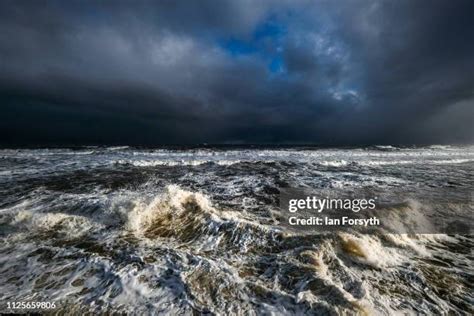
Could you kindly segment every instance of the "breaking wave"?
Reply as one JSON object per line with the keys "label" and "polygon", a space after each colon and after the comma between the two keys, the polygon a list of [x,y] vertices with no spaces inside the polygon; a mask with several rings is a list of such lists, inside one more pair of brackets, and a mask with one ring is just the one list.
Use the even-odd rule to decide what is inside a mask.
{"label": "breaking wave", "polygon": [[127,215],[126,228],[132,231],[138,236],[151,239],[158,238],[168,238],[186,243],[199,241],[202,246],[213,249],[220,248],[221,246],[233,248],[238,247],[239,251],[246,251],[250,248],[262,246],[266,240],[265,235],[275,237],[278,233],[264,226],[245,218],[238,212],[224,211],[214,208],[209,198],[202,194],[183,190],[179,186],[171,185],[166,187],[165,192],[157,196],[148,204],[142,202],[137,204]]}

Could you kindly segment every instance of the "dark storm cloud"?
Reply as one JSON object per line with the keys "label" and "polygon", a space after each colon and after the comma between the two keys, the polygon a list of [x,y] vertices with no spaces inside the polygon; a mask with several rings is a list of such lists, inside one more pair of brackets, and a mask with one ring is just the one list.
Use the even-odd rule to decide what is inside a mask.
{"label": "dark storm cloud", "polygon": [[7,145],[24,144],[60,144],[123,143],[148,145],[170,143],[300,142],[343,144],[368,143],[418,143],[473,142],[472,125],[474,94],[474,21],[470,18],[474,8],[473,1],[368,1],[129,1],[1,1],[0,6],[0,91],[1,95],[0,142]]}

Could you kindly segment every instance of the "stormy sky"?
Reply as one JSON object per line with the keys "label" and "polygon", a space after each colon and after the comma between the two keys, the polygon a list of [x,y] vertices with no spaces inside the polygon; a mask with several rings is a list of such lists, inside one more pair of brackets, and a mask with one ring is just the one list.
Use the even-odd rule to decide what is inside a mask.
{"label": "stormy sky", "polygon": [[46,1],[2,0],[0,4],[0,146],[118,144],[143,145],[214,143],[230,144],[253,143],[308,143],[333,145],[385,144],[472,143],[474,138],[474,1],[470,0],[376,0],[340,0],[334,1],[296,0],[110,1]]}

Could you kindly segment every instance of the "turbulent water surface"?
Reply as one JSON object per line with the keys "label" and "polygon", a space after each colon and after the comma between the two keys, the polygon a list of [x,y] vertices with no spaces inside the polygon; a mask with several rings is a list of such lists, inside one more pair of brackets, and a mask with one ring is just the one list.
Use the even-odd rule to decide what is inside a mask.
{"label": "turbulent water surface", "polygon": [[[422,234],[415,235],[339,233],[300,234],[286,231],[280,223],[277,210],[280,188],[334,188],[373,187],[387,189],[407,188],[413,192],[430,192],[436,190],[473,192],[474,147],[452,147],[396,148],[388,146],[356,149],[191,149],[181,150],[118,148],[0,150],[0,301],[55,301],[59,312],[88,311],[111,311],[137,313],[182,313],[205,312],[217,314],[308,313],[391,314],[397,312],[429,314],[473,314],[473,237],[468,235]],[[472,211],[472,198],[465,204],[447,201],[450,207]],[[414,201],[404,206],[406,212],[415,212],[419,204]]]}

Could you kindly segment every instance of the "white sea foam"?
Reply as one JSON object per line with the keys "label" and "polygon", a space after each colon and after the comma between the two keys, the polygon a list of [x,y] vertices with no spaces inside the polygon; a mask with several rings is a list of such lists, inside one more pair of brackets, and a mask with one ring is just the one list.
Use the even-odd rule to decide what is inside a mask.
{"label": "white sea foam", "polygon": [[242,162],[239,160],[186,160],[180,159],[182,160],[119,160],[114,163],[123,164],[127,165],[127,164],[139,167],[167,166],[198,166],[211,163],[223,166],[228,166]]}
{"label": "white sea foam", "polygon": [[53,231],[56,233],[61,233],[70,238],[77,238],[85,235],[93,228],[97,229],[99,225],[90,221],[88,218],[81,216],[59,213],[41,213],[24,210],[16,214],[11,223],[13,225],[25,225],[30,228],[27,229],[43,231]]}
{"label": "white sea foam", "polygon": [[351,163],[344,160],[338,160],[334,161],[323,161],[319,163],[324,166],[335,167],[341,167],[346,166],[350,164]]}
{"label": "white sea foam", "polygon": [[397,249],[384,246],[379,238],[373,235],[363,235],[357,234],[339,233],[339,238],[340,236],[343,251],[351,256],[353,260],[363,262],[378,268],[384,268],[401,264],[404,260],[408,260],[408,258],[402,255]]}

